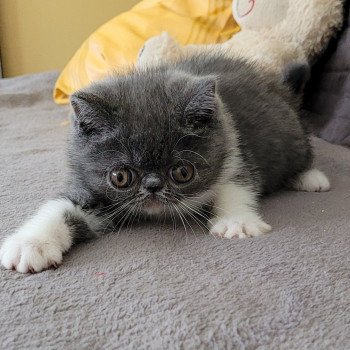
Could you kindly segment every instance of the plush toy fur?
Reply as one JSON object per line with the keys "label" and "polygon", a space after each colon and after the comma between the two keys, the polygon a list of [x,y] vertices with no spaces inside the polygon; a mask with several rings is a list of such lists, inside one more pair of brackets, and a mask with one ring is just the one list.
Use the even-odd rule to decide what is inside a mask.
{"label": "plush toy fur", "polygon": [[154,65],[163,60],[176,60],[186,55],[209,50],[218,50],[229,56],[240,56],[255,62],[263,68],[277,72],[281,72],[285,66],[293,62],[303,62],[312,63],[315,58],[326,46],[329,40],[341,26],[343,15],[343,0],[234,0],[232,5],[234,18],[242,30],[226,42],[221,44],[181,46],[165,32],[148,40],[139,54],[138,65]]}

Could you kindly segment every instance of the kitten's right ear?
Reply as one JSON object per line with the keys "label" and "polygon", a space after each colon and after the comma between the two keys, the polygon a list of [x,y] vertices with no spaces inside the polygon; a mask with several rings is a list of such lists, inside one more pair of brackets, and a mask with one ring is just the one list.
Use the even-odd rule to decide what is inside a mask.
{"label": "kitten's right ear", "polygon": [[106,111],[104,107],[101,99],[97,96],[91,93],[82,91],[78,91],[73,94],[70,99],[71,105],[73,109],[74,113],[74,126],[80,129],[84,134],[89,135],[100,130],[103,126],[102,120],[102,116],[106,114]]}
{"label": "kitten's right ear", "polygon": [[208,77],[196,78],[191,81],[191,87],[187,92],[191,99],[184,112],[186,125],[190,127],[195,132],[202,133],[208,130],[212,127],[212,124],[216,119],[218,107],[218,102],[216,96],[216,81],[215,77],[209,76]]}

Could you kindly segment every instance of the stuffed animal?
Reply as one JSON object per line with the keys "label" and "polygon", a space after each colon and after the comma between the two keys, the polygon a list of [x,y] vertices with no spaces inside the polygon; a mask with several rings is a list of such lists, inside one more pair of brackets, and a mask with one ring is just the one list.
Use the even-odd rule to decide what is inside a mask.
{"label": "stuffed animal", "polygon": [[140,52],[137,65],[152,65],[157,64],[163,60],[176,60],[186,55],[211,50],[216,50],[231,57],[243,57],[256,63],[263,68],[279,73],[289,64],[293,62],[306,62],[311,63],[326,46],[329,40],[341,26],[343,18],[343,0],[234,0],[232,4],[233,17],[240,26],[241,30],[230,39],[222,44],[181,46],[165,32],[148,40]]}

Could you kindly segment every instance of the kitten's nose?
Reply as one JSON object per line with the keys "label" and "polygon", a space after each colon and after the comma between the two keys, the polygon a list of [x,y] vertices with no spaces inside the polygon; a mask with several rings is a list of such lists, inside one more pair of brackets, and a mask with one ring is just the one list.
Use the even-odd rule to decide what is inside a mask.
{"label": "kitten's nose", "polygon": [[143,187],[152,193],[155,193],[159,191],[163,188],[164,184],[164,182],[162,178],[160,178],[157,174],[151,173],[153,174],[148,174],[143,177],[142,182]]}

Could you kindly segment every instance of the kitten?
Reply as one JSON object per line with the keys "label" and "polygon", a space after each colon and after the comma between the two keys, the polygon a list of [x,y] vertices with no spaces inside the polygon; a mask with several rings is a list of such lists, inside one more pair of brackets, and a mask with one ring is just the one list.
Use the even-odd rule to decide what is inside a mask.
{"label": "kitten", "polygon": [[[209,227],[212,233],[225,238],[258,236],[271,230],[271,226],[264,222],[259,213],[259,196],[278,190],[285,186],[304,191],[324,191],[329,189],[329,182],[324,174],[312,167],[312,151],[309,139],[298,118],[298,102],[282,77],[266,75],[244,61],[228,59],[218,55],[205,54],[152,68],[139,68],[125,75],[117,75],[96,83],[72,95],[71,102],[74,112],[72,119],[72,133],[69,148],[70,179],[65,194],[47,203],[15,233],[5,239],[0,252],[1,264],[8,269],[13,268],[20,272],[37,272],[61,263],[63,254],[75,243],[103,234],[107,224],[118,227],[140,216],[155,216],[166,215],[174,217],[196,216],[197,223],[202,224],[208,213],[201,210],[206,204],[214,213]],[[292,79],[293,74],[288,73],[286,78],[294,83],[301,79]]]}

